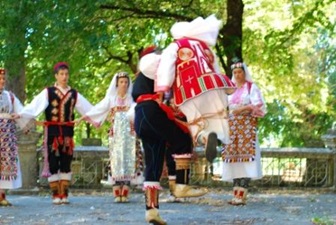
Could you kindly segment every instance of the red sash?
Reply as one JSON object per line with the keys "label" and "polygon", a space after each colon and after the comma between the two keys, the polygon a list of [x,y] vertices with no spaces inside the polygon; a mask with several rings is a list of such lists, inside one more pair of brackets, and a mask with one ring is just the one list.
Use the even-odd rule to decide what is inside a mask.
{"label": "red sash", "polygon": [[160,95],[158,94],[145,94],[140,96],[139,96],[136,101],[138,103],[140,103],[146,101],[151,101],[149,100],[155,101],[159,104],[160,108],[167,114],[168,119],[173,120],[176,124],[178,126],[186,133],[189,133],[189,129],[186,123],[180,120],[175,117],[175,114],[172,108],[162,103],[159,98],[160,98]]}

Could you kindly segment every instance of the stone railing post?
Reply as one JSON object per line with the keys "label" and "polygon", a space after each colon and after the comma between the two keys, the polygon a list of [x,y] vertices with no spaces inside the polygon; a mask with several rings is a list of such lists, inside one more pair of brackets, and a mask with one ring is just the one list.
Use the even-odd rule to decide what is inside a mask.
{"label": "stone railing post", "polygon": [[22,189],[20,190],[29,190],[33,189],[37,187],[38,171],[37,145],[37,143],[41,135],[41,133],[35,131],[31,131],[26,134],[21,131],[21,130],[17,132],[18,144],[19,157],[20,161],[22,176]]}
{"label": "stone railing post", "polygon": [[331,129],[328,129],[327,133],[326,134],[322,136],[322,140],[324,141],[325,147],[330,148],[333,152],[333,189],[336,190],[336,122],[334,122]]}

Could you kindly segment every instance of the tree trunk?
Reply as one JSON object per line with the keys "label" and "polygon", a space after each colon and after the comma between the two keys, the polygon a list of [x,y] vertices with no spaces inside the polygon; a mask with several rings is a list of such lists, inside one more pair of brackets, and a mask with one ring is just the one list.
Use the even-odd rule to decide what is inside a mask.
{"label": "tree trunk", "polygon": [[26,82],[25,67],[24,63],[17,61],[11,61],[5,63],[9,76],[8,75],[7,87],[6,89],[13,92],[19,99],[23,104],[26,98],[25,87]]}
{"label": "tree trunk", "polygon": [[5,24],[4,22],[4,27],[5,53],[4,65],[7,71],[8,80],[7,82],[6,89],[13,92],[23,103],[26,99],[25,88],[26,81],[25,66],[25,52],[27,49],[28,41],[26,38],[26,27],[25,23],[26,19],[25,17],[26,11],[25,4],[21,3],[17,5],[14,1],[12,4],[6,4],[7,8],[4,10],[11,11],[15,11],[17,14],[11,14]]}
{"label": "tree trunk", "polygon": [[[239,60],[243,60],[242,55],[242,33],[243,17],[244,5],[242,0],[227,0],[227,18],[226,23],[220,31],[219,40],[220,46],[216,46],[217,51],[219,51],[219,55],[223,57],[220,58],[220,62],[225,70],[226,74],[231,77],[232,76],[230,68],[234,58],[238,58]],[[224,54],[226,58],[226,64],[223,58]]]}

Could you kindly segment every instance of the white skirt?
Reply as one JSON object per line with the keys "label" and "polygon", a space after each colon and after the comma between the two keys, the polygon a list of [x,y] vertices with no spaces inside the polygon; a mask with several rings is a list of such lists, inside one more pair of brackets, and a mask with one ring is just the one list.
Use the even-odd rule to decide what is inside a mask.
{"label": "white skirt", "polygon": [[[227,109],[228,103],[228,98],[223,88],[216,90],[211,90],[204,93],[194,98],[187,101],[178,107],[183,113],[186,117],[188,122],[190,122],[203,116],[211,114],[215,114]],[[206,118],[202,124],[203,128],[202,130],[206,133],[215,132],[217,135],[217,137],[221,142],[226,144],[229,143],[229,128],[227,116],[227,112],[220,116],[216,115],[214,117]],[[190,131],[194,139],[198,135],[201,130],[199,130],[199,126],[195,125],[189,125]]]}
{"label": "white skirt", "polygon": [[230,163],[222,162],[222,174],[221,179],[224,181],[233,182],[233,179],[240,178],[251,178],[252,180],[261,179],[262,177],[261,159],[261,155],[259,146],[257,146],[256,149],[256,156],[254,161],[250,162],[240,162]]}
{"label": "white skirt", "polygon": [[18,171],[17,172],[17,176],[15,180],[0,180],[0,189],[14,189],[21,188],[22,186],[22,177],[20,165],[20,161],[18,159],[17,164]]}

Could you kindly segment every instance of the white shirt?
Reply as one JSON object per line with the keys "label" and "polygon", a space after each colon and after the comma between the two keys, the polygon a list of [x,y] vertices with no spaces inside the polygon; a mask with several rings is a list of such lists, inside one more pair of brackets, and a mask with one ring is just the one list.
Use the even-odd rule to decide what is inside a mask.
{"label": "white shirt", "polygon": [[[20,116],[26,118],[35,118],[44,111],[48,107],[49,103],[48,96],[48,91],[46,87],[42,92],[41,92],[27,105],[22,109],[19,113]],[[77,100],[75,106],[75,108],[82,116],[92,108],[92,104],[85,98],[79,93],[77,93]],[[70,87],[65,88],[65,89],[58,86],[56,87],[64,94],[66,94],[70,89]]]}

